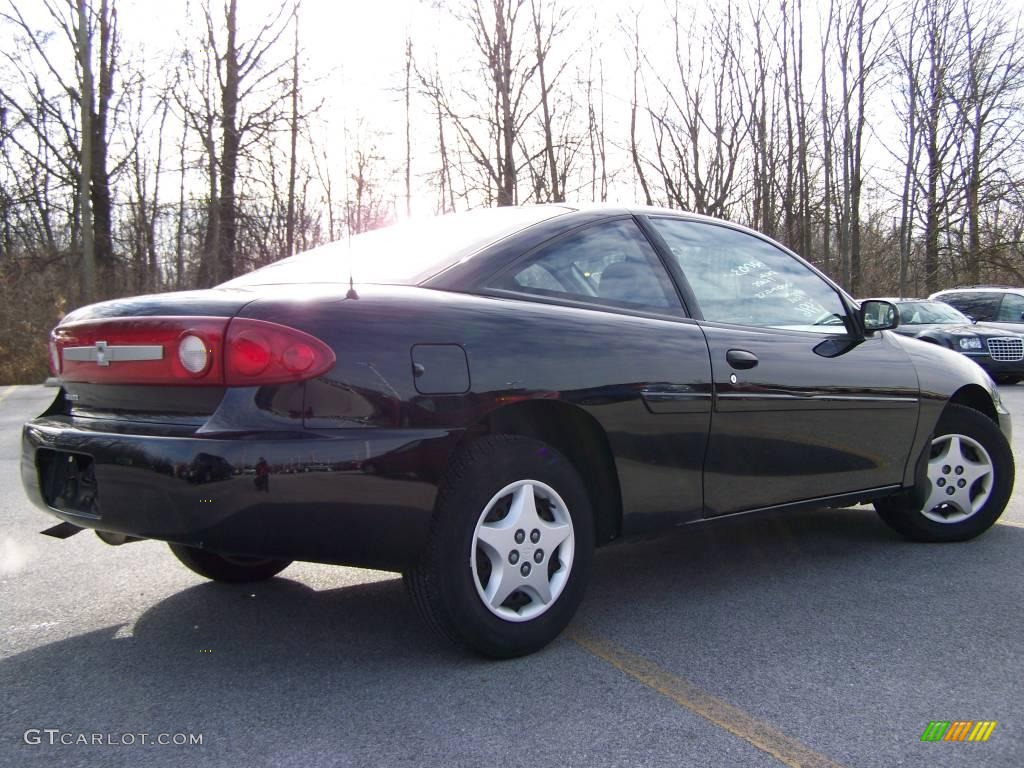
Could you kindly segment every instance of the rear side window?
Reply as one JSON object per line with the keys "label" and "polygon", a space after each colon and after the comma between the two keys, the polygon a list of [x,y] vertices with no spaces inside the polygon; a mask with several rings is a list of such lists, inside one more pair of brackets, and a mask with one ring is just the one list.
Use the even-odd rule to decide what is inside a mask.
{"label": "rear side window", "polygon": [[959,293],[942,294],[938,299],[951,305],[975,320],[988,321],[993,320],[997,314],[1000,298],[999,294],[975,292],[957,292]]}
{"label": "rear side window", "polygon": [[653,248],[633,220],[623,219],[588,226],[543,247],[524,263],[517,263],[487,283],[487,288],[657,312],[680,313],[682,306],[669,276]]}
{"label": "rear side window", "polygon": [[1006,322],[1019,323],[1024,322],[1024,298],[1020,295],[1012,293],[1007,293],[1002,295],[1002,299],[997,317],[997,321]]}

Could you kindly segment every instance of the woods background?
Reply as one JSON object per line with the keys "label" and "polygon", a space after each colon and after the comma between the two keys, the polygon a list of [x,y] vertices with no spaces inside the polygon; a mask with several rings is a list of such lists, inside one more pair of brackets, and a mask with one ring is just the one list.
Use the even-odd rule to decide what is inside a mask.
{"label": "woods background", "polygon": [[[37,382],[45,375],[45,335],[64,313],[82,303],[134,293],[207,287],[286,255],[408,216],[495,205],[597,201],[647,202],[740,221],[783,242],[832,275],[854,295],[921,295],[956,284],[1024,283],[1024,45],[1020,4],[967,0],[722,0],[715,2],[586,3],[579,0],[454,0],[382,4],[401,31],[389,67],[325,65],[305,47],[311,29],[347,24],[350,3],[182,1],[177,31],[127,24],[116,0],[6,0],[0,11],[0,383]],[[381,99],[359,104],[369,82]],[[357,29],[372,47],[377,32]]]}

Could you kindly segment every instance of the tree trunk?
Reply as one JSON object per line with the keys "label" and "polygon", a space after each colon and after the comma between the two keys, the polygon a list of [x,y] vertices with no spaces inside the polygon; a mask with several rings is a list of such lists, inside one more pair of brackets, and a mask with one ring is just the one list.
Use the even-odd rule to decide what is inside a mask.
{"label": "tree trunk", "polygon": [[237,235],[237,205],[235,190],[240,140],[237,124],[237,114],[239,94],[239,67],[237,43],[237,0],[227,0],[226,13],[227,41],[224,54],[224,78],[221,103],[222,150],[220,168],[220,193],[217,207],[218,215],[218,234],[216,272],[212,275],[214,285],[235,276],[236,239]]}
{"label": "tree trunk", "polygon": [[299,70],[299,55],[298,0],[296,0],[293,11],[294,39],[290,96],[291,102],[290,129],[290,144],[286,230],[286,256],[294,255],[295,216],[296,210],[295,189],[296,185],[297,145],[299,123],[298,104]]}
{"label": "tree trunk", "polygon": [[543,43],[542,34],[542,24],[540,14],[536,0],[532,0],[533,17],[536,48],[537,71],[539,80],[542,115],[542,124],[545,147],[546,163],[549,169],[550,185],[548,202],[564,202],[564,192],[560,185],[554,145],[550,99],[545,69],[546,48]]}
{"label": "tree trunk", "polygon": [[92,97],[87,102],[94,111],[91,123],[92,138],[91,145],[91,200],[97,272],[98,279],[103,286],[97,295],[102,298],[116,291],[112,233],[112,207],[109,177],[107,167],[108,148],[107,143],[107,124],[113,88],[117,38],[114,13],[107,0],[101,0],[98,18],[100,37],[99,74],[98,92]]}
{"label": "tree trunk", "polygon": [[497,51],[496,78],[500,123],[499,184],[497,206],[510,206],[515,204],[516,172],[513,155],[515,139],[515,127],[512,110],[511,95],[512,81],[512,49],[511,32],[508,28],[504,0],[497,0],[495,4],[496,18],[496,45]]}
{"label": "tree trunk", "polygon": [[77,43],[79,62],[81,69],[81,92],[80,97],[81,135],[79,186],[79,208],[82,255],[82,303],[91,303],[96,299],[97,293],[94,233],[90,188],[93,177],[92,163],[94,158],[92,143],[94,135],[92,126],[94,93],[91,50],[87,0],[77,0]]}
{"label": "tree trunk", "polygon": [[411,205],[411,115],[410,105],[411,99],[411,79],[413,60],[413,50],[411,37],[407,37],[405,55],[405,86],[404,90],[405,104],[405,200],[406,216],[410,218],[412,214]]}

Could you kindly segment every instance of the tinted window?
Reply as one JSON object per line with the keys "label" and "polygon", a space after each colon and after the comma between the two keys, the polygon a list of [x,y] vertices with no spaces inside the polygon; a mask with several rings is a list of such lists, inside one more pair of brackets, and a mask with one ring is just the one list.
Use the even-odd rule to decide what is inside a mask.
{"label": "tinted window", "polygon": [[420,220],[413,220],[357,235],[347,240],[340,240],[279,261],[225,283],[229,287],[274,284],[348,282],[350,274],[356,282],[414,284],[425,280],[489,245],[529,226],[565,213],[568,209],[555,206],[529,206],[486,209]]}
{"label": "tinted window", "polygon": [[1009,293],[1003,294],[997,318],[998,321],[1020,323],[1024,318],[1024,297],[1017,294]]}
{"label": "tinted window", "polygon": [[516,264],[489,283],[487,287],[553,297],[561,297],[630,308],[675,312],[681,309],[681,304],[667,273],[652,247],[633,220],[625,219],[590,226],[562,238],[538,251],[525,263]]}
{"label": "tinted window", "polygon": [[811,270],[788,254],[764,240],[742,232],[716,225],[665,218],[652,218],[652,222],[665,239],[692,287],[705,319],[735,324],[803,330],[825,333],[846,333],[845,310],[836,291]]}
{"label": "tinted window", "polygon": [[898,304],[901,324],[970,324],[969,320],[960,312],[950,305],[939,301],[929,302],[907,302]]}
{"label": "tinted window", "polygon": [[976,320],[992,320],[997,313],[1000,295],[993,293],[967,292],[943,294],[937,298],[955,307],[960,311]]}

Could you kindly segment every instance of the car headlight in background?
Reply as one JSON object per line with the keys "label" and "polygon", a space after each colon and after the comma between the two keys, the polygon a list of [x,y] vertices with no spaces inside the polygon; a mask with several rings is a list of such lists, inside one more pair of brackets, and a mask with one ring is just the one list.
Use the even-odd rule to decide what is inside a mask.
{"label": "car headlight in background", "polygon": [[982,343],[980,338],[976,337],[963,337],[959,339],[959,346],[961,350],[978,350],[982,349]]}

